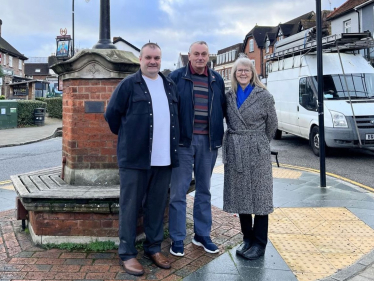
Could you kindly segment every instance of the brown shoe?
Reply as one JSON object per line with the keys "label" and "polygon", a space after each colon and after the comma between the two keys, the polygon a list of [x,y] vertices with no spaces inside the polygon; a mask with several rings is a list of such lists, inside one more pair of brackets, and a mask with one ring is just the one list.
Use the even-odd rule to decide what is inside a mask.
{"label": "brown shoe", "polygon": [[170,262],[167,257],[166,257],[160,252],[159,252],[152,255],[145,254],[144,256],[149,259],[150,259],[159,267],[165,269],[170,269],[171,267],[171,266]]}
{"label": "brown shoe", "polygon": [[129,274],[137,276],[140,276],[144,274],[144,270],[142,265],[140,264],[136,258],[132,258],[130,259],[125,261],[119,260],[119,264],[123,267],[125,271]]}

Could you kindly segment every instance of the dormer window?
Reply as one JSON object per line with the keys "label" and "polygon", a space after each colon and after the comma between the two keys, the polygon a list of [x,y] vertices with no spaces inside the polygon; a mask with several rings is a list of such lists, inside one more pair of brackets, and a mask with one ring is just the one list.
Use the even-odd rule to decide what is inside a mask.
{"label": "dormer window", "polygon": [[268,37],[266,40],[265,46],[266,44],[266,53],[269,53],[270,41]]}
{"label": "dormer window", "polygon": [[35,69],[35,72],[40,73],[41,71],[41,69]]}
{"label": "dormer window", "polygon": [[283,34],[280,28],[279,30],[278,34],[277,38],[278,36],[278,41],[281,41],[283,38]]}

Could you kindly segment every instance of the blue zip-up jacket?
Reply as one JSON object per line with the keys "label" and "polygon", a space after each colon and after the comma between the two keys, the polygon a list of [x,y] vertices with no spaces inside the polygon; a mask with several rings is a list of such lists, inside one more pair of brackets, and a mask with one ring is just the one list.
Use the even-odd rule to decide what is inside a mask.
{"label": "blue zip-up jacket", "polygon": [[[105,114],[105,118],[109,125],[111,131],[118,136],[117,152],[118,164],[120,168],[139,169],[150,169],[151,165],[151,158],[153,131],[153,110],[151,97],[145,81],[142,76],[141,69],[121,81],[114,91],[109,101]],[[170,114],[170,147],[171,167],[179,167],[178,154],[179,126],[178,121],[178,97],[175,84],[161,73],[159,73],[163,80],[165,91],[169,104],[169,112],[164,114]]]}
{"label": "blue zip-up jacket", "polygon": [[[194,123],[194,104],[193,83],[189,67],[189,63],[187,66],[176,70],[169,74],[169,78],[173,80],[177,86],[177,91],[179,95],[179,102],[178,106],[179,110],[179,120],[180,136],[179,145],[187,147],[191,146]],[[210,150],[217,149],[222,146],[222,141],[224,132],[223,119],[226,114],[226,102],[224,82],[221,76],[216,72],[208,68],[208,110]]]}

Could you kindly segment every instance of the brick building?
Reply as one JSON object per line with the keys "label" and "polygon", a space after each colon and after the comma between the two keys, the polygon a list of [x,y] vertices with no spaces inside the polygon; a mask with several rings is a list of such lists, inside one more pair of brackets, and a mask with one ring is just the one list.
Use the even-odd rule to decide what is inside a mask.
{"label": "brick building", "polygon": [[[243,42],[242,51],[244,53],[254,62],[256,70],[261,79],[262,78],[266,77],[266,61],[263,56],[273,53],[276,42],[316,25],[316,17],[315,12],[312,11],[286,22],[280,24],[277,26],[260,26],[256,25],[252,30],[247,33]],[[327,11],[322,11],[324,15]]]}
{"label": "brick building", "polygon": [[225,89],[227,90],[232,87],[231,86],[231,70],[234,63],[242,49],[242,43],[239,43],[225,48],[217,51],[217,62],[215,68],[216,71],[221,75],[224,80],[225,84]]}
{"label": "brick building", "polygon": [[[10,84],[24,80],[25,75],[24,74],[24,61],[29,58],[26,57],[17,50],[3,38],[1,33],[2,25],[2,20],[0,20],[0,64],[3,71],[4,77],[0,78],[0,95],[5,95],[6,98],[10,98],[13,96],[13,92],[11,90]],[[20,89],[19,93],[20,93],[26,89]]]}

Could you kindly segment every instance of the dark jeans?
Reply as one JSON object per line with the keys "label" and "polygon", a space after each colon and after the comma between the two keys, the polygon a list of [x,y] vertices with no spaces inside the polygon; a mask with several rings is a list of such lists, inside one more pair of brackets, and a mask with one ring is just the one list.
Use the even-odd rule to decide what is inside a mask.
{"label": "dark jeans", "polygon": [[267,244],[268,238],[268,215],[254,215],[254,224],[252,221],[252,214],[239,214],[242,232],[244,236],[244,240],[261,246],[261,247],[265,248]]}
{"label": "dark jeans", "polygon": [[121,259],[126,260],[136,257],[138,252],[135,247],[137,220],[140,208],[143,207],[144,213],[144,217],[143,222],[146,239],[143,245],[145,254],[153,254],[161,251],[161,244],[163,240],[163,219],[166,206],[171,175],[171,166],[152,166],[150,170],[126,169],[120,169],[120,197],[119,228],[119,234],[120,242],[118,252]]}

